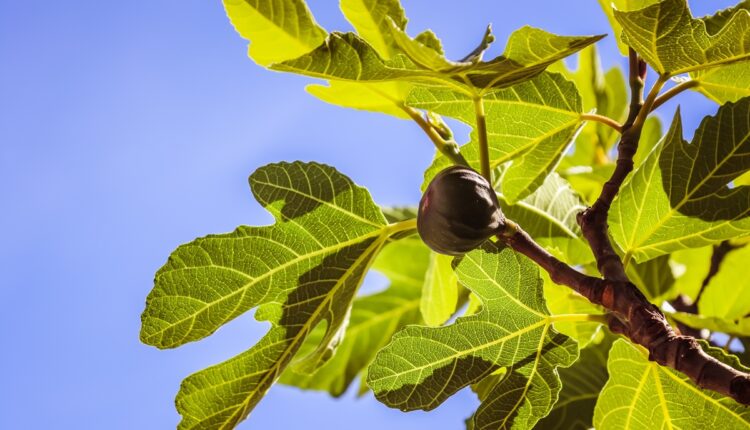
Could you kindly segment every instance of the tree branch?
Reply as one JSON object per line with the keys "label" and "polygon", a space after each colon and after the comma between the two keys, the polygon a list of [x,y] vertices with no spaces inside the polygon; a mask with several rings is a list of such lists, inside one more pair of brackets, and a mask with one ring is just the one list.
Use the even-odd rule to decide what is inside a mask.
{"label": "tree branch", "polygon": [[613,332],[626,336],[633,342],[649,350],[649,359],[661,365],[670,367],[686,375],[699,387],[711,390],[727,396],[744,405],[750,405],[750,375],[739,371],[715,359],[704,352],[695,338],[676,334],[659,308],[649,302],[633,283],[627,281],[609,280],[592,277],[581,273],[551,255],[518,226],[510,220],[506,220],[505,228],[497,234],[498,239],[515,250],[531,259],[548,272],[552,281],[570,287],[593,303],[600,305],[612,313],[609,319],[609,327]]}
{"label": "tree branch", "polygon": [[582,230],[582,234],[589,244],[596,259],[598,268],[604,278],[617,281],[628,281],[622,262],[611,243],[608,234],[607,218],[609,209],[613,200],[625,179],[633,169],[633,159],[640,139],[641,127],[632,127],[643,109],[643,89],[646,70],[646,63],[638,57],[634,50],[630,49],[629,81],[631,90],[631,100],[629,108],[628,118],[622,127],[622,134],[618,147],[618,157],[615,169],[611,177],[603,186],[600,195],[592,206],[578,214],[577,220]]}

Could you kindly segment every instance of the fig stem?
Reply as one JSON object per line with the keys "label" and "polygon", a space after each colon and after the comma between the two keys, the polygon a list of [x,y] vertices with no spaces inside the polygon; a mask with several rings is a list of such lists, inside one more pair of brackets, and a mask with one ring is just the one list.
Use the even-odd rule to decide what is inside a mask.
{"label": "fig stem", "polygon": [[470,167],[469,163],[460,152],[458,144],[452,140],[447,140],[442,137],[442,131],[437,129],[427,120],[426,120],[418,110],[402,104],[401,109],[413,119],[428,136],[438,151],[439,151],[451,160],[455,164]]}
{"label": "fig stem", "polygon": [[476,121],[476,129],[478,138],[480,161],[481,173],[490,184],[492,184],[492,174],[489,159],[489,154],[485,112],[484,108],[483,97],[480,95],[473,98]]}

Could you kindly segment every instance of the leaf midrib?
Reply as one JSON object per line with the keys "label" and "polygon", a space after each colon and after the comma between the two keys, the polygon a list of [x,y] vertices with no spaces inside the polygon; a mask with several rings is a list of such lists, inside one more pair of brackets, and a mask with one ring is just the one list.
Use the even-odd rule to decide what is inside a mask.
{"label": "leaf midrib", "polygon": [[[308,254],[301,254],[294,258],[272,269],[257,277],[252,277],[246,273],[230,267],[211,264],[174,269],[160,275],[185,270],[192,270],[200,268],[213,267],[234,272],[243,276],[249,279],[249,281],[233,292],[214,301],[206,302],[204,306],[193,314],[176,321],[158,331],[151,334],[144,339],[149,341],[164,333],[167,330],[193,318],[193,323],[198,315],[204,312],[209,308],[213,307],[239,294],[244,294],[250,287],[259,283],[273,275],[286,269],[300,262],[311,259],[320,255],[334,252],[363,241],[371,237],[382,235],[384,231],[387,231],[387,226],[383,226],[380,230],[376,230],[366,235],[357,237],[343,242],[340,242],[333,246],[321,248]],[[241,305],[243,300],[240,299],[234,310],[229,314],[232,315],[236,312],[236,307]],[[230,320],[226,320],[216,326],[218,327]],[[174,295],[173,297],[190,297],[186,296]],[[187,332],[188,334],[192,332],[192,326]],[[183,337],[184,340],[188,335]]]}
{"label": "leaf midrib", "polygon": [[[281,370],[283,364],[289,354],[293,354],[315,324],[319,322],[317,318],[322,309],[326,307],[333,297],[335,293],[349,278],[354,271],[362,262],[366,257],[370,259],[368,265],[371,265],[374,259],[370,257],[371,253],[383,245],[384,241],[389,235],[381,233],[381,237],[368,246],[351,266],[347,270],[330,291],[326,293],[326,297],[317,307],[305,324],[290,341],[286,343],[287,346],[279,359],[269,368],[261,372],[265,375],[257,382],[256,387],[263,387],[266,382],[268,377],[273,374],[277,379],[282,373],[276,369]],[[198,424],[229,409],[235,408],[238,410],[231,414],[220,429],[225,429],[227,425],[232,426],[237,422],[235,417],[240,417],[244,416],[250,406],[256,402],[253,401],[259,393],[267,391],[268,387],[263,388],[265,389],[252,391],[246,400],[238,405],[226,408],[202,419]],[[220,386],[234,381],[225,381]],[[308,322],[315,321],[312,325]],[[212,389],[217,386],[211,386]],[[365,273],[367,269],[362,272]]]}

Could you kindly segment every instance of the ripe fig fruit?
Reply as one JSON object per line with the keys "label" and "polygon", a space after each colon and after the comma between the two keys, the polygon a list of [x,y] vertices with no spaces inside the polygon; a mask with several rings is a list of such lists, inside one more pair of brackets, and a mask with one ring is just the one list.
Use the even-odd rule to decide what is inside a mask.
{"label": "ripe fig fruit", "polygon": [[499,207],[495,192],[487,180],[473,169],[462,166],[452,166],[439,172],[430,183],[420,201],[417,219],[417,228],[420,236],[426,245],[438,253],[457,256],[465,253],[477,247],[505,226],[505,218]]}

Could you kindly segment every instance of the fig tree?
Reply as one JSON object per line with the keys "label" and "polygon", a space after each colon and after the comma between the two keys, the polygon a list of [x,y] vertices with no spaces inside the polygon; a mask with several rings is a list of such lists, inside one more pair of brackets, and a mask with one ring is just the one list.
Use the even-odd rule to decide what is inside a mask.
{"label": "fig tree", "polygon": [[504,227],[505,219],[500,209],[495,192],[487,180],[473,169],[462,166],[452,166],[439,172],[430,183],[420,201],[417,219],[417,226],[420,237],[431,249],[441,254],[454,255],[461,255],[475,248]]}

